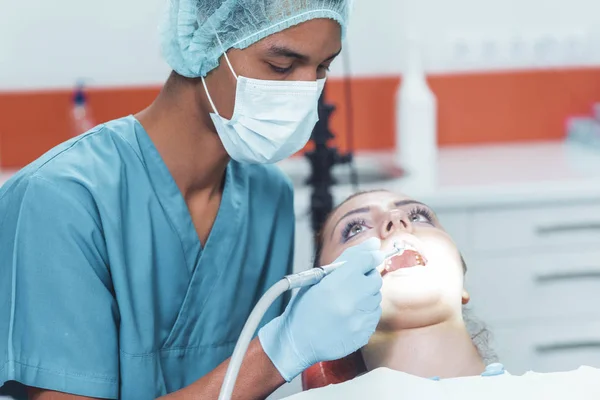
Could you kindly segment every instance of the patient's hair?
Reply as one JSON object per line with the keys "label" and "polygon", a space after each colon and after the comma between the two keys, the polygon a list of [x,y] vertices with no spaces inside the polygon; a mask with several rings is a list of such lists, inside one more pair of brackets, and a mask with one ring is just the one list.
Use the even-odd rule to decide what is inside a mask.
{"label": "patient's hair", "polygon": [[[491,333],[482,322],[472,315],[469,307],[463,306],[463,319],[474,344],[477,349],[479,354],[486,365],[497,361],[497,356],[490,347]],[[364,194],[380,192],[390,192],[384,189],[378,189],[380,190],[361,191],[350,196],[337,206],[329,215],[321,230],[317,235],[315,254],[312,266],[317,267],[321,265],[320,261],[323,244],[323,229],[331,216],[337,209],[347,202],[354,198]],[[461,258],[463,273],[467,274],[467,265],[461,253]]]}

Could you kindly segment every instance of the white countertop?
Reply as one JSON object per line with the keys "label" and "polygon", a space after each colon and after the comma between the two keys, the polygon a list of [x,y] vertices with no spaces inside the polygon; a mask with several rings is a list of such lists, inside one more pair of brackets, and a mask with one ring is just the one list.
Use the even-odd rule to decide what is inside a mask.
{"label": "white countertop", "polygon": [[[554,203],[572,201],[600,201],[600,151],[588,149],[576,144],[562,142],[549,142],[486,146],[450,147],[440,149],[438,166],[435,170],[436,178],[414,175],[378,183],[359,184],[360,191],[381,188],[405,193],[426,203],[436,210],[472,207],[499,207],[518,204]],[[356,165],[392,164],[394,159],[391,151],[359,155]],[[284,172],[309,175],[308,161],[300,157],[279,163]],[[310,188],[300,186],[296,191],[296,209],[301,212],[308,209]],[[340,201],[355,191],[350,185],[339,185],[334,188],[335,201]]]}
{"label": "white countertop", "polygon": [[[579,145],[560,142],[542,142],[540,143],[440,148],[436,179],[414,175],[378,183],[359,184],[360,191],[381,188],[405,193],[426,203],[436,210],[471,207],[500,207],[504,205],[569,201],[600,201],[600,151],[587,149]],[[382,168],[393,163],[393,154],[389,152],[360,153],[356,159],[358,167],[371,168]],[[284,172],[309,177],[308,161],[301,156],[278,163]],[[300,212],[308,210],[310,194],[310,189],[305,186],[296,188],[296,209]],[[350,185],[336,185],[334,189],[335,201],[340,201],[355,191]],[[10,178],[15,171],[0,171],[0,186]]]}

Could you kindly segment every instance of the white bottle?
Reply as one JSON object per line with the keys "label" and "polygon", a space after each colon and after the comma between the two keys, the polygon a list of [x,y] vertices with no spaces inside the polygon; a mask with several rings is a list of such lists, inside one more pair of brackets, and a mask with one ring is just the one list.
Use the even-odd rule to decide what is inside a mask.
{"label": "white bottle", "polygon": [[396,100],[396,162],[409,175],[426,179],[436,180],[438,147],[437,138],[437,99],[427,83],[426,76],[422,64],[421,56],[418,42],[413,36],[408,39],[408,54],[406,66]]}

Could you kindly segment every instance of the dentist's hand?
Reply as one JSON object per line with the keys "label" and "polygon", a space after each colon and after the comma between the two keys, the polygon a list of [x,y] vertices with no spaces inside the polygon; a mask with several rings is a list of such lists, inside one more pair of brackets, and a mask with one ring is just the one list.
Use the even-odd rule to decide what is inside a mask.
{"label": "dentist's hand", "polygon": [[379,250],[381,242],[376,238],[372,238],[354,247],[348,249],[334,262],[347,261],[343,265],[312,287],[304,288],[294,297],[282,315],[269,323],[259,331],[259,339],[264,350],[284,379],[289,382],[303,371],[317,362],[335,360],[345,357],[366,345],[374,332],[381,316],[381,294],[382,278],[376,267],[383,262],[384,256]]}

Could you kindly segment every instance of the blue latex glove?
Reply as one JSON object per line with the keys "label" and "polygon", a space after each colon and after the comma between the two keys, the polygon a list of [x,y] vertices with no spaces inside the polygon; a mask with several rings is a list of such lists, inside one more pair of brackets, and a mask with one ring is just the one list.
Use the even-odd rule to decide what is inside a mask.
{"label": "blue latex glove", "polygon": [[346,263],[334,271],[319,283],[311,287],[301,289],[289,304],[283,314],[269,323],[259,331],[259,339],[264,350],[284,379],[289,382],[303,371],[317,362],[335,360],[345,357],[366,345],[374,332],[381,316],[381,294],[382,278],[376,267],[383,262],[385,256],[379,251],[381,242],[377,238],[373,238],[346,250],[335,262],[346,261]]}

